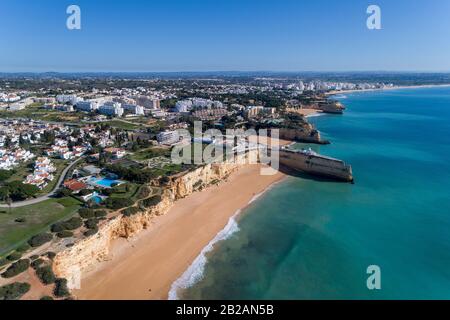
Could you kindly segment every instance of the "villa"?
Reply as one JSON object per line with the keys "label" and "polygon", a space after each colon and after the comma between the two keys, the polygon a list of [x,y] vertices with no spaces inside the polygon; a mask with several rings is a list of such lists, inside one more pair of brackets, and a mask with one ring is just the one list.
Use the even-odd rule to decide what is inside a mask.
{"label": "villa", "polygon": [[111,155],[113,159],[120,159],[124,157],[126,153],[127,152],[123,149],[119,148],[107,148],[103,150],[105,151],[104,152]]}
{"label": "villa", "polygon": [[79,192],[79,191],[87,188],[88,186],[88,185],[82,182],[75,179],[70,179],[68,180],[67,180],[63,183],[64,187],[70,190],[75,193]]}
{"label": "villa", "polygon": [[51,162],[49,158],[45,157],[40,157],[35,161],[34,168],[34,172],[26,177],[24,183],[36,186],[42,190],[46,187],[49,181],[53,181],[54,177],[53,173],[57,170],[56,169]]}

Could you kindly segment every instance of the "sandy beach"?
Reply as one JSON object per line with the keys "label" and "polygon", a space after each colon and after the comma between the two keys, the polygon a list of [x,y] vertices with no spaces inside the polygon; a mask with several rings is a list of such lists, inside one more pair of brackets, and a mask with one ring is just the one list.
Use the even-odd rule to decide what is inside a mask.
{"label": "sandy beach", "polygon": [[323,112],[320,110],[308,108],[288,108],[287,111],[299,114],[305,117],[309,117],[314,116],[321,115]]}
{"label": "sandy beach", "polygon": [[330,91],[325,93],[326,96],[342,94],[353,93],[361,92],[380,91],[390,90],[409,89],[429,88],[442,87],[450,87],[450,84],[438,84],[434,85],[422,85],[402,86],[398,86],[372,89],[350,90]]}
{"label": "sandy beach", "polygon": [[119,239],[114,242],[111,249],[112,255],[110,260],[99,264],[96,270],[84,276],[81,283],[81,289],[73,292],[78,299],[99,299],[103,300],[116,299],[167,299],[170,288],[173,282],[181,276],[203,249],[227,224],[230,218],[239,210],[245,208],[254,197],[268,189],[271,185],[283,179],[284,175],[280,173],[272,176],[260,176],[260,165],[246,165],[217,186],[211,186],[200,192],[195,193],[177,202],[166,215],[157,218],[149,229],[143,232],[133,239]]}

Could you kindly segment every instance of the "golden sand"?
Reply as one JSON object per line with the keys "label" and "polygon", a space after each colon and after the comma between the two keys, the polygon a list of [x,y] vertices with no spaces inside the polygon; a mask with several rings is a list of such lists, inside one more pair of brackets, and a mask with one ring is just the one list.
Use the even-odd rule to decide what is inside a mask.
{"label": "golden sand", "polygon": [[228,179],[217,186],[211,186],[200,192],[195,193],[177,202],[166,215],[156,218],[152,226],[134,239],[130,240],[121,239],[114,242],[112,246],[112,260],[100,263],[98,268],[82,279],[81,290],[77,290],[73,293],[80,299],[167,299],[171,284],[181,276],[203,249],[226,225],[231,217],[240,209],[245,208],[254,196],[264,191],[271,185],[285,176],[281,173],[271,176],[260,176],[260,165],[247,165],[231,175]]}

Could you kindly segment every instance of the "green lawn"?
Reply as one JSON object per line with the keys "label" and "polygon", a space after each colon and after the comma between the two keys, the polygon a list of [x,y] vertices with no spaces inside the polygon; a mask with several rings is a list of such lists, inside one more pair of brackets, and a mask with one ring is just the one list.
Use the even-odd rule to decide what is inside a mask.
{"label": "green lawn", "polygon": [[[12,208],[10,213],[8,208],[0,208],[0,256],[12,250],[16,247],[25,242],[32,236],[44,231],[52,224],[62,219],[69,217],[78,211],[81,203],[72,197],[57,199],[52,199],[36,204],[19,208]],[[19,218],[24,218],[27,220],[22,223],[14,222]]]}
{"label": "green lawn", "polygon": [[[119,192],[115,192],[110,196],[113,198],[126,198],[133,199],[140,185],[132,183],[128,183],[117,186],[113,189],[118,191]],[[129,190],[130,191],[126,191],[127,185]]]}
{"label": "green lawn", "polygon": [[140,128],[144,125],[138,123],[134,124],[129,123],[118,120],[112,120],[110,121],[102,122],[102,124],[108,124],[112,127],[127,130],[135,130]]}
{"label": "green lawn", "polygon": [[57,122],[61,121],[66,122],[75,122],[80,121],[81,114],[76,114],[59,111],[53,110],[48,110],[44,109],[37,105],[31,105],[22,110],[14,111],[0,111],[0,118],[28,118],[36,120],[53,121]]}
{"label": "green lawn", "polygon": [[154,147],[150,147],[152,148],[143,149],[136,152],[135,152],[129,156],[132,160],[140,162],[141,161],[148,160],[157,157],[165,156],[170,157],[171,153],[170,149],[164,148]]}

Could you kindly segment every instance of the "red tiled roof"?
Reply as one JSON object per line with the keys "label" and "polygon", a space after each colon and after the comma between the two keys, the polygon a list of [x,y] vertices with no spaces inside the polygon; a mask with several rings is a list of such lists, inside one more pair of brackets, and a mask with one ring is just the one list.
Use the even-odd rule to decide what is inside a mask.
{"label": "red tiled roof", "polygon": [[86,188],[87,186],[86,184],[74,179],[70,179],[72,180],[66,180],[64,183],[64,187],[65,187],[73,191],[78,191]]}

